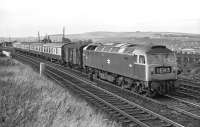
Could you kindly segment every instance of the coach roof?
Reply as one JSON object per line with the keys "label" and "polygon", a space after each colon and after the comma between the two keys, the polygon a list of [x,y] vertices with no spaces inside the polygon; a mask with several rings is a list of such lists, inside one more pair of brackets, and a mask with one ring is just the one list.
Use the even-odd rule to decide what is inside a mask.
{"label": "coach roof", "polygon": [[69,44],[67,43],[47,43],[42,46],[53,47],[61,47],[66,44]]}

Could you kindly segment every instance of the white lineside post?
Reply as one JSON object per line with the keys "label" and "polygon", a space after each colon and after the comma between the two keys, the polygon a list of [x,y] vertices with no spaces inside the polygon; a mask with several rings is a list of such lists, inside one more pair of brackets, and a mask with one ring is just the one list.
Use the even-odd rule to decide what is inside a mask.
{"label": "white lineside post", "polygon": [[40,62],[40,76],[42,76],[44,72],[45,68],[45,63]]}

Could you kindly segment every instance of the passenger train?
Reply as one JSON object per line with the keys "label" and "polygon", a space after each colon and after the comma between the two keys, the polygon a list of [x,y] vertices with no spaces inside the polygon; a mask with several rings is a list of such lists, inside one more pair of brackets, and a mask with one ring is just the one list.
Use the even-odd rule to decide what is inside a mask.
{"label": "passenger train", "polygon": [[175,86],[175,82],[177,79],[177,65],[175,53],[170,50],[164,46],[160,45],[146,45],[126,43],[93,43],[85,41],[78,41],[80,42],[58,43],[15,43],[13,46],[16,52],[20,52],[38,57],[52,61],[58,61],[60,64],[75,68],[79,68],[85,72],[89,75],[91,79],[96,78],[110,82],[125,89],[126,89],[142,94],[149,95],[147,96],[163,95],[167,94],[173,91]]}

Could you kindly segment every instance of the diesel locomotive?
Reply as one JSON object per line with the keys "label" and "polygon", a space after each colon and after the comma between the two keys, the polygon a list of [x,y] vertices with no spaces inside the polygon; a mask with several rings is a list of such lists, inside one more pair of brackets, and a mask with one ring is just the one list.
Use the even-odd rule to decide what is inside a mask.
{"label": "diesel locomotive", "polygon": [[105,80],[123,88],[128,89],[132,91],[150,96],[154,96],[158,94],[162,95],[167,94],[173,91],[175,86],[175,82],[177,79],[177,65],[175,53],[174,53],[165,46],[159,45],[145,45],[126,43],[93,43],[85,41],[78,41],[80,42],[60,43],[51,43],[47,44],[37,43],[21,43],[13,45],[16,51],[21,52],[43,58],[52,61],[57,61],[63,65],[67,65],[70,67],[78,68],[84,71],[92,78],[98,78],[102,80]]}

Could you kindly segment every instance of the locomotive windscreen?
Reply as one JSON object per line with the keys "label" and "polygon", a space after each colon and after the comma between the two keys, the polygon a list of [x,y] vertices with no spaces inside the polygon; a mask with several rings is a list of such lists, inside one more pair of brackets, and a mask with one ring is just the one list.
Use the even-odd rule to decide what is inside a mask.
{"label": "locomotive windscreen", "polygon": [[175,63],[176,61],[175,55],[170,53],[171,54],[154,54],[150,55],[150,53],[147,57],[149,58],[147,58],[148,60],[148,64],[160,64],[171,63]]}

